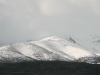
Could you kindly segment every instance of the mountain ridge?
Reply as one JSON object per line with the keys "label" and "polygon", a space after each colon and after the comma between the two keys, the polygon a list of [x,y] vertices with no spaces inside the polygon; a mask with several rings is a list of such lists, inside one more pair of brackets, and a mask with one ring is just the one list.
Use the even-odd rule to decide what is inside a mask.
{"label": "mountain ridge", "polygon": [[38,60],[41,61],[39,60],[44,61],[57,61],[55,60],[64,61],[72,61],[77,60],[84,57],[95,57],[98,55],[93,52],[84,47],[85,46],[79,45],[82,44],[76,41],[78,40],[75,40],[71,37],[70,36],[68,40],[68,38],[66,39],[59,38],[58,36],[49,36],[51,37],[44,38],[38,41],[31,41],[22,43],[18,43],[5,46],[0,47],[0,59],[1,63],[3,60],[4,62],[9,61],[13,62],[30,61]]}

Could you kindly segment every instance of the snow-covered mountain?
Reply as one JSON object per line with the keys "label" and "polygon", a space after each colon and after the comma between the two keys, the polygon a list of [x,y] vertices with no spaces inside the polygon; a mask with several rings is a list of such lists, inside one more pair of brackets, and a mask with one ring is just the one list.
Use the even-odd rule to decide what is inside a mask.
{"label": "snow-covered mountain", "polygon": [[92,48],[89,48],[90,46],[84,43],[83,42],[83,41],[78,40],[75,38],[77,40],[75,40],[71,37],[66,38],[68,39],[62,39],[56,36],[52,36],[50,37],[49,37],[42,39],[38,41],[32,41],[21,43],[14,44],[0,47],[0,61],[3,62],[13,62],[28,61],[33,61],[37,60],[50,61],[56,60],[63,61],[73,61],[81,59],[79,58],[93,57],[97,57],[97,55],[99,55],[100,51],[98,50],[99,53],[95,52],[97,51],[93,52],[95,51],[90,49]]}

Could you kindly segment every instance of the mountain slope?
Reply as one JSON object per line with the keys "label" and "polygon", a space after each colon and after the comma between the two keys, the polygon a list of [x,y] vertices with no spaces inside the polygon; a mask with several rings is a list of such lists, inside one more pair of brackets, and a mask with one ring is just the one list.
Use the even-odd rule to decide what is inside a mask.
{"label": "mountain slope", "polygon": [[[89,50],[88,51],[100,56],[100,36],[99,36],[95,34],[96,35],[91,35],[82,39],[79,39],[74,36],[70,37],[75,39],[73,40],[77,42],[75,43],[85,48],[87,49],[85,50]],[[68,36],[68,38],[67,41],[69,38]]]}
{"label": "mountain slope", "polygon": [[95,55],[93,53],[89,52],[80,46],[69,41],[62,39],[60,39],[60,38],[56,36],[51,36],[53,37],[50,37],[43,39],[39,41],[33,42],[34,43],[49,50],[50,51],[63,55],[62,54],[64,55],[62,56],[67,55],[71,58],[77,59],[81,57],[90,56]]}

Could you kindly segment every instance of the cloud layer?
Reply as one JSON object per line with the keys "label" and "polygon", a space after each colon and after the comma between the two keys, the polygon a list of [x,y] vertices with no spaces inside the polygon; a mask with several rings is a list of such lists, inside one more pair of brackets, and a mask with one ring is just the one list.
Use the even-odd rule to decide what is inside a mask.
{"label": "cloud layer", "polygon": [[99,23],[100,15],[100,1],[98,0],[8,0],[0,0],[0,42],[7,43],[15,42],[19,42],[31,39],[40,39],[40,38],[52,35],[64,36],[69,35],[77,35],[82,36],[82,37],[93,33],[94,34],[99,34],[100,30],[100,21]]}

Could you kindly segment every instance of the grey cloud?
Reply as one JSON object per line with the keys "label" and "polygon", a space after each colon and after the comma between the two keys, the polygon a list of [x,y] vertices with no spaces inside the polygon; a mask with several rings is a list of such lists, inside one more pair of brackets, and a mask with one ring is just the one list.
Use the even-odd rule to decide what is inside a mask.
{"label": "grey cloud", "polygon": [[92,13],[95,12],[95,13],[99,13],[100,16],[100,12],[98,11],[100,11],[100,7],[99,0],[94,0],[96,1],[92,0],[41,0],[40,5],[40,7],[43,13],[47,15],[55,15],[66,14],[70,13],[73,9],[78,9],[79,12],[80,9],[84,9],[82,10],[87,9],[91,9]]}
{"label": "grey cloud", "polygon": [[67,34],[70,35],[75,35],[83,37],[84,36],[91,34],[99,34],[100,30],[100,25],[99,21],[100,17],[100,1],[98,0],[61,0],[0,0],[0,42],[7,43],[17,42],[21,42],[26,40],[35,39],[39,39],[43,37],[46,37],[51,35],[66,36]]}

